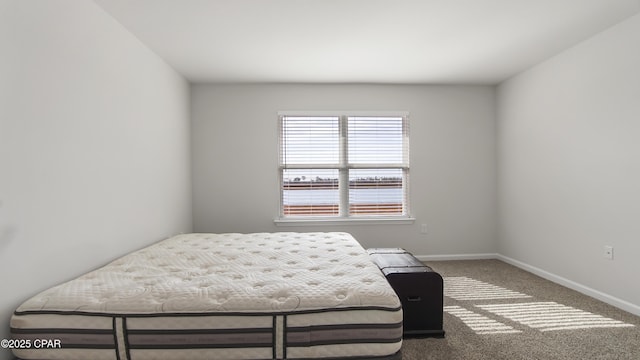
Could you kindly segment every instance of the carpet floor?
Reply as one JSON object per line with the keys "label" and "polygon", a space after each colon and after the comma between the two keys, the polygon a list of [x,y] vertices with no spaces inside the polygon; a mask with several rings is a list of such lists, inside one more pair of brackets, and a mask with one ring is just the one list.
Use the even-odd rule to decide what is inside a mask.
{"label": "carpet floor", "polygon": [[402,360],[445,359],[490,359],[495,360],[542,359],[573,360],[582,359],[640,360],[640,318],[602,302],[544,279],[498,260],[471,260],[427,262],[429,266],[442,275],[445,281],[444,314],[443,319],[446,338],[405,339],[402,348]]}

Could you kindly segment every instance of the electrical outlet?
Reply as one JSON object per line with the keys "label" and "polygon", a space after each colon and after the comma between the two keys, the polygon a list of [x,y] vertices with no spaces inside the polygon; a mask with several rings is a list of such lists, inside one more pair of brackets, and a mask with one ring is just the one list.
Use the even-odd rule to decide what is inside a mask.
{"label": "electrical outlet", "polygon": [[603,251],[603,255],[606,259],[613,260],[613,247],[611,246],[604,246]]}
{"label": "electrical outlet", "polygon": [[426,234],[427,232],[427,224],[421,224],[421,228],[420,232],[423,234]]}

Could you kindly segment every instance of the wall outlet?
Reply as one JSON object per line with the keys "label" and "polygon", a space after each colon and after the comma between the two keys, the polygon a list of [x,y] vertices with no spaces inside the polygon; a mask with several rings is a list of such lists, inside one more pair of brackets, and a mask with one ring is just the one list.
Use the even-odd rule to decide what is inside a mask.
{"label": "wall outlet", "polygon": [[613,260],[613,247],[611,246],[604,246],[603,251],[603,255],[606,259]]}
{"label": "wall outlet", "polygon": [[427,232],[427,224],[421,224],[421,228],[420,232],[423,234],[426,234]]}

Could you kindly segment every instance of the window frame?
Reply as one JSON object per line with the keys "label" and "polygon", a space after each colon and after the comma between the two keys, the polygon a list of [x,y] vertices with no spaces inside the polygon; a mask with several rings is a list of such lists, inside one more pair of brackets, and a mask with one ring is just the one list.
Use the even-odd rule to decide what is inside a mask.
{"label": "window frame", "polygon": [[[275,225],[282,226],[315,225],[324,224],[331,225],[348,224],[364,224],[379,223],[412,224],[415,219],[411,216],[409,179],[410,167],[410,157],[409,146],[410,142],[409,123],[409,111],[279,111],[277,115],[278,127],[278,139],[277,143],[278,151],[278,216],[274,219]],[[283,138],[283,120],[285,116],[296,117],[337,117],[340,136],[339,153],[340,160],[338,165],[329,168],[338,170],[339,182],[338,186],[340,209],[338,215],[318,216],[307,215],[295,216],[284,215],[284,204],[283,173],[285,169],[293,169],[297,166],[283,164],[282,154]],[[349,117],[403,117],[403,153],[406,157],[401,164],[377,166],[360,165],[350,164],[347,159],[348,155],[348,134],[347,125]],[[403,206],[404,210],[403,214],[396,214],[351,215],[349,209],[350,202],[349,195],[349,172],[353,169],[364,169],[378,169],[393,168],[402,170]],[[311,165],[301,165],[300,168],[308,167]]]}

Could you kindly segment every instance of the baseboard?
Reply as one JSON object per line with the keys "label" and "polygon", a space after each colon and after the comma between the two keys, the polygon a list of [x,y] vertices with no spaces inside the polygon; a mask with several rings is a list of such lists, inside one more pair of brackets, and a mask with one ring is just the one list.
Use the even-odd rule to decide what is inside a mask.
{"label": "baseboard", "polygon": [[414,255],[418,260],[423,261],[439,261],[462,260],[476,260],[497,259],[499,254],[495,253],[482,253],[478,254],[460,254],[438,255]]}
{"label": "baseboard", "polygon": [[599,300],[640,317],[640,306],[615,297],[563,277],[515,259],[496,253],[481,253],[479,254],[460,254],[438,255],[415,255],[415,257],[421,261],[439,261],[462,260],[474,260],[497,259],[539,276],[543,278]]}
{"label": "baseboard", "polygon": [[556,283],[581,293],[599,300],[640,317],[640,306],[631,303],[594,289],[573,281],[528,264],[497,253],[496,259],[512,265],[539,276],[545,279]]}

